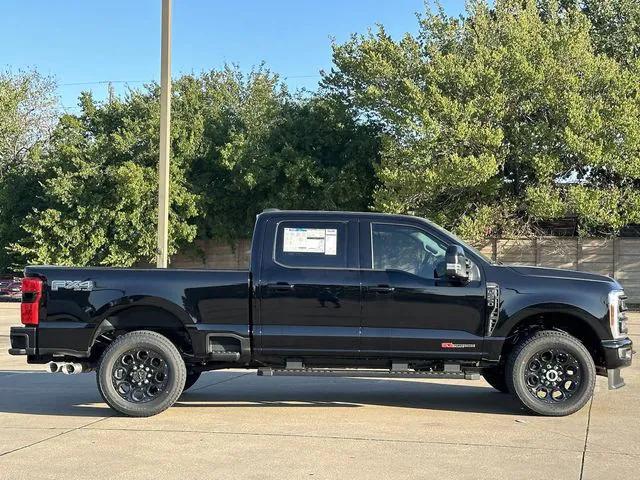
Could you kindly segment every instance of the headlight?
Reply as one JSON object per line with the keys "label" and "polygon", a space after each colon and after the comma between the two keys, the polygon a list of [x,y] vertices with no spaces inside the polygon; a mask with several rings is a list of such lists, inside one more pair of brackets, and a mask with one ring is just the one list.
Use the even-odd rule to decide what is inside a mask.
{"label": "headlight", "polygon": [[627,310],[625,302],[626,298],[627,298],[623,291],[613,291],[608,294],[609,312],[609,318],[611,331],[613,338],[620,338],[626,336],[628,332],[627,323],[626,310]]}

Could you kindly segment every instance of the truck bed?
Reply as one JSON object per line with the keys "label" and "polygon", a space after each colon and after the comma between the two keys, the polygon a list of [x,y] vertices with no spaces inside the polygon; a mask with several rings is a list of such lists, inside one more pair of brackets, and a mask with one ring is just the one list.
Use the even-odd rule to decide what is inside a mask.
{"label": "truck bed", "polygon": [[[108,324],[118,328],[118,323],[127,323],[126,327],[131,328],[131,322],[137,322],[139,327],[144,328],[145,322],[166,324],[168,329],[182,328],[191,339],[193,354],[205,353],[208,347],[206,343],[207,333],[213,331],[237,335],[248,340],[250,333],[250,276],[248,270],[142,269],[101,268],[77,268],[46,266],[28,266],[25,271],[25,276],[37,276],[44,280],[44,304],[38,331],[37,346],[39,355],[60,354],[88,356],[93,341]],[[60,351],[60,345],[65,345],[65,351]]]}

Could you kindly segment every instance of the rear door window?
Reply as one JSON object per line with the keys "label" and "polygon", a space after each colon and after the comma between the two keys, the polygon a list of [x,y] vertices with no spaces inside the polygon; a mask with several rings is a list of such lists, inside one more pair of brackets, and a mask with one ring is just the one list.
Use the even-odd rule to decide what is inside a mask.
{"label": "rear door window", "polygon": [[347,268],[347,225],[343,222],[301,221],[284,221],[279,223],[276,232],[276,237],[274,257],[275,262],[287,267],[314,268]]}

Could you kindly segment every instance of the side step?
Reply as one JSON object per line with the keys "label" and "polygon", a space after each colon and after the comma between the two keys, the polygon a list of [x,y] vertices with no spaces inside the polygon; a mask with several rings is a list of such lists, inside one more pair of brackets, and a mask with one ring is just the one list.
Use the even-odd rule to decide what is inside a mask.
{"label": "side step", "polygon": [[219,361],[234,362],[240,360],[240,353],[231,351],[213,351],[209,353],[209,359],[212,360]]}
{"label": "side step", "polygon": [[427,372],[411,370],[396,370],[366,369],[350,369],[298,368],[275,369],[271,368],[259,368],[257,372],[257,376],[305,376],[328,377],[362,377],[377,378],[400,377],[426,378],[478,380],[481,375],[477,372],[450,371],[436,372]]}

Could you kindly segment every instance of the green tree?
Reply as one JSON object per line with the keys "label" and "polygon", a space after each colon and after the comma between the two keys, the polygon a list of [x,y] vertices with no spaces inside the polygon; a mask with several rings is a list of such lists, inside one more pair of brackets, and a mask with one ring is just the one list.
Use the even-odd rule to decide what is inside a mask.
{"label": "green tree", "polygon": [[55,94],[55,83],[51,78],[43,76],[35,71],[25,71],[16,73],[8,72],[0,73],[0,272],[19,264],[20,256],[8,250],[7,246],[21,238],[25,233],[20,226],[22,220],[38,203],[38,194],[41,187],[38,181],[38,173],[41,169],[40,159],[48,144],[48,140],[58,116],[57,101]]}
{"label": "green tree", "polygon": [[465,17],[449,18],[441,9],[421,14],[418,35],[407,34],[397,42],[381,27],[365,36],[354,36],[343,45],[334,45],[334,69],[322,79],[325,89],[339,96],[363,118],[369,118],[384,130],[381,166],[376,170],[381,183],[374,196],[377,210],[425,215],[473,240],[491,234],[528,232],[537,220],[576,215],[584,232],[617,230],[626,224],[640,221],[637,187],[640,176],[640,105],[637,86],[640,81],[639,72],[595,51],[590,34],[592,25],[586,15],[577,9],[564,10],[556,4],[542,13],[536,1],[498,0],[491,6],[485,1],[470,2]]}
{"label": "green tree", "polygon": [[58,100],[55,94],[56,83],[49,77],[43,76],[36,71],[23,71],[16,73],[8,72],[0,72],[0,178],[7,174],[9,170],[19,168],[28,163],[33,148],[40,147],[45,144],[58,118]]}
{"label": "green tree", "polygon": [[244,76],[236,69],[228,67],[224,70],[189,79],[194,96],[203,97],[196,103],[203,106],[193,118],[204,127],[202,152],[194,160],[190,176],[193,187],[202,199],[200,223],[201,236],[231,239],[250,236],[256,215],[265,208],[336,209],[364,209],[370,204],[374,183],[373,165],[377,162],[378,147],[376,130],[370,126],[360,124],[345,106],[331,97],[292,96],[279,81],[278,77],[262,67]]}
{"label": "green tree", "polygon": [[[50,149],[43,159],[40,176],[42,185],[40,208],[27,215],[22,227],[27,235],[12,248],[30,262],[69,265],[104,265],[129,266],[140,261],[151,260],[155,256],[157,201],[157,168],[159,120],[158,88],[154,85],[144,92],[133,92],[123,100],[117,98],[100,105],[87,93],[80,98],[81,115],[63,115],[54,132]],[[187,190],[182,162],[183,137],[189,139],[189,134],[180,130],[186,123],[176,122],[177,126],[172,133],[174,156],[171,169],[170,252],[175,252],[179,245],[195,238],[196,226],[188,222],[196,216],[196,196]]]}
{"label": "green tree", "polygon": [[[221,70],[181,77],[174,82],[172,105],[172,148],[171,171],[170,253],[186,248],[196,237],[232,239],[250,235],[256,214],[265,208],[306,208],[365,209],[371,202],[378,148],[375,128],[361,124],[341,102],[329,97],[291,95],[274,74],[261,67],[245,75],[237,67],[227,67]],[[23,236],[12,245],[13,251],[30,262],[75,265],[108,265],[129,266],[155,257],[159,108],[157,84],[149,86],[100,104],[86,93],[80,98],[81,114],[62,116],[36,173],[38,186],[35,208],[22,223]]]}
{"label": "green tree", "polygon": [[583,12],[591,23],[591,36],[596,52],[605,54],[624,64],[629,65],[637,61],[640,57],[640,3],[636,0],[539,0],[540,9],[545,17],[549,11],[553,17],[553,12],[557,11],[559,4],[564,11],[578,10]]}

